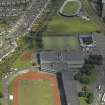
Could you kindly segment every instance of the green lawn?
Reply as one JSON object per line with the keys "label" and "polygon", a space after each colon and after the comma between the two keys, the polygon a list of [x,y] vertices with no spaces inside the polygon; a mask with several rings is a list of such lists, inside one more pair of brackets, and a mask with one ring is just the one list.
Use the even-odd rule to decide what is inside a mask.
{"label": "green lawn", "polygon": [[77,33],[84,33],[95,32],[97,29],[97,24],[93,21],[88,21],[81,19],[83,18],[77,17],[71,18],[67,17],[63,17],[59,15],[54,16],[53,18],[49,23],[45,33],[43,34],[48,35],[53,35],[51,34],[57,35],[55,34],[59,35],[57,34],[62,35],[63,33],[63,35],[67,34],[71,35]]}
{"label": "green lawn", "polygon": [[43,42],[44,49],[68,49],[77,50],[79,47],[79,43],[77,38],[72,36],[60,36],[62,37],[56,36],[51,36],[53,37],[49,36],[45,36],[45,38],[44,36],[42,40]]}
{"label": "green lawn", "polygon": [[87,103],[86,104],[86,99],[84,97],[80,97],[80,105],[91,105]]}
{"label": "green lawn", "polygon": [[51,86],[50,81],[44,80],[45,81],[41,80],[37,80],[33,81],[29,80],[25,81],[26,80],[22,80],[21,82],[20,80],[19,87],[19,91],[18,96],[19,94],[19,105],[54,105],[54,99]]}
{"label": "green lawn", "polygon": [[23,69],[27,68],[32,67],[32,65],[31,61],[22,61],[20,57],[18,59],[17,58],[15,62],[14,62],[12,67],[14,68]]}
{"label": "green lawn", "polygon": [[32,58],[30,57],[32,52],[31,50],[29,51],[25,51],[20,55],[19,56],[15,61],[12,66],[12,68],[14,68],[23,69],[32,67]]}
{"label": "green lawn", "polygon": [[3,84],[1,80],[0,81],[0,92],[3,92]]}
{"label": "green lawn", "polygon": [[73,1],[69,2],[65,5],[65,6],[62,12],[64,13],[62,14],[68,15],[66,16],[73,15],[77,12],[79,6],[78,3],[79,2]]}
{"label": "green lawn", "polygon": [[89,80],[90,78],[90,84],[89,85],[93,84],[96,80],[97,76],[99,72],[96,68],[92,70],[92,75],[91,73]]}
{"label": "green lawn", "polygon": [[[0,91],[3,95],[3,84],[1,80],[0,81]],[[3,98],[0,98],[0,104],[3,105]]]}

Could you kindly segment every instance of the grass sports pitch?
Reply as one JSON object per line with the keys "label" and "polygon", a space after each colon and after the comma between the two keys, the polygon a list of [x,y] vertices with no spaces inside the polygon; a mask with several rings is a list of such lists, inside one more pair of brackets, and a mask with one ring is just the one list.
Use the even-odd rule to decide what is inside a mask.
{"label": "grass sports pitch", "polygon": [[72,17],[68,18],[70,17],[65,17],[58,15],[54,16],[53,18],[49,23],[47,27],[47,29],[45,33],[43,34],[45,35],[49,35],[47,36],[55,34],[53,35],[63,35],[61,34],[66,35],[66,34],[71,35],[77,33],[83,33],[96,32],[98,28],[96,23],[92,20],[88,21],[84,20],[83,19],[79,17],[75,17],[71,18]]}
{"label": "grass sports pitch", "polygon": [[60,97],[57,84],[56,77],[48,74],[36,72],[30,72],[26,73],[17,77],[13,82],[13,105],[61,105],[60,98]]}
{"label": "grass sports pitch", "polygon": [[58,50],[66,49],[77,50],[79,47],[79,42],[77,38],[78,37],[70,36],[44,36],[42,39],[43,45],[45,50],[46,49],[50,49],[48,50],[53,49],[53,50],[60,49]]}
{"label": "grass sports pitch", "polygon": [[51,87],[50,81],[46,80],[37,80],[33,81],[27,80],[29,81],[25,80],[21,80],[23,81],[20,81],[19,86],[19,105],[44,105],[42,104],[47,105],[54,105],[53,98],[54,98],[53,95]]}

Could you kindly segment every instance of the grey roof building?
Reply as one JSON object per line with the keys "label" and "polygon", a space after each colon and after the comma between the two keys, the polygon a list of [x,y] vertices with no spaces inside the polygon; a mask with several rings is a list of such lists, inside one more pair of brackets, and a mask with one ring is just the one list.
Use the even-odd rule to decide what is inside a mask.
{"label": "grey roof building", "polygon": [[51,71],[57,72],[66,70],[70,70],[70,71],[75,69],[75,70],[80,68],[82,67],[84,63],[84,59],[81,52],[71,51],[42,51],[41,53],[40,51],[40,56],[39,56],[40,58],[41,70],[49,72],[53,72]]}
{"label": "grey roof building", "polygon": [[83,48],[94,48],[96,45],[96,41],[95,36],[91,33],[92,34],[80,35],[79,36],[80,46]]}

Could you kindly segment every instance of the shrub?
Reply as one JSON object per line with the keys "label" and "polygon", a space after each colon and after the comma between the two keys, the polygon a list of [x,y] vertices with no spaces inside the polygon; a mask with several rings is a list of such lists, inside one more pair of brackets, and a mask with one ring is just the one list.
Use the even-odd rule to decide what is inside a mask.
{"label": "shrub", "polygon": [[88,97],[87,103],[89,104],[93,104],[92,103],[94,99],[94,97],[93,93],[90,93]]}
{"label": "shrub", "polygon": [[79,98],[80,97],[84,97],[88,98],[90,93],[88,92],[86,92],[82,91],[78,93]]}
{"label": "shrub", "polygon": [[78,96],[81,97],[85,97],[85,93],[81,91],[81,92],[78,93]]}
{"label": "shrub", "polygon": [[74,77],[75,80],[80,80],[81,74],[80,72],[79,72],[75,74]]}
{"label": "shrub", "polygon": [[102,55],[90,55],[88,59],[87,58],[86,63],[91,64],[101,65],[103,60],[103,59]]}
{"label": "shrub", "polygon": [[84,75],[80,77],[80,83],[85,84],[89,84],[90,80],[89,80],[88,76]]}
{"label": "shrub", "polygon": [[88,90],[87,86],[83,86],[82,91],[86,91],[84,92],[88,91]]}
{"label": "shrub", "polygon": [[3,96],[3,95],[0,91],[0,98],[4,97]]}

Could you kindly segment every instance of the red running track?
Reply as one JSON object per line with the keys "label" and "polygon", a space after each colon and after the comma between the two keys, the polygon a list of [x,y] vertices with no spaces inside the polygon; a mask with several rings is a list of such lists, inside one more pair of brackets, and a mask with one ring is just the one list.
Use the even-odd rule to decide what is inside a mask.
{"label": "red running track", "polygon": [[61,105],[60,96],[58,88],[56,76],[50,75],[46,73],[41,73],[43,72],[39,73],[41,72],[30,72],[26,73],[16,77],[16,78],[13,82],[13,105],[19,105],[18,100],[19,102],[18,97],[18,93],[19,85],[19,81],[24,80],[50,80],[51,82],[52,90],[54,94],[54,101],[55,105]]}

